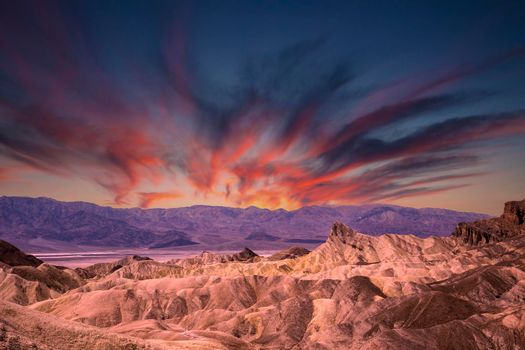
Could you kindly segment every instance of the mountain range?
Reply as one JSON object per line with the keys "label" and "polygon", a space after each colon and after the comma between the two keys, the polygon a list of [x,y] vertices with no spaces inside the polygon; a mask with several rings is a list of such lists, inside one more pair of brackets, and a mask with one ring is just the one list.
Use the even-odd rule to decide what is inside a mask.
{"label": "mountain range", "polygon": [[305,207],[292,211],[282,209],[272,210],[250,207],[244,209],[213,206],[196,206],[166,209],[114,208],[83,202],[63,202],[47,198],[5,197],[0,197],[0,238],[13,243],[25,250],[32,251],[70,251],[88,249],[95,247],[114,248],[181,248],[193,250],[213,249],[217,250],[240,249],[246,246],[256,249],[279,249],[295,244],[311,247],[324,243],[325,237],[322,233],[335,221],[343,222],[361,232],[373,235],[389,233],[398,234],[413,234],[420,237],[450,235],[457,223],[489,218],[489,215],[432,208],[419,209],[390,205],[370,205],[325,207],[317,206]]}

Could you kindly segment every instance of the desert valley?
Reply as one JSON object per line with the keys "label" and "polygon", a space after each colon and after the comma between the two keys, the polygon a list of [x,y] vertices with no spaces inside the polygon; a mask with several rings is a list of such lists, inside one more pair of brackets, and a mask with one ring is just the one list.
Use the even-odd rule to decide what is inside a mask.
{"label": "desert valley", "polygon": [[159,262],[146,257],[130,256],[118,261],[99,263],[83,268],[69,268],[51,265],[21,251],[3,240],[0,247],[0,349],[11,349],[322,349],[525,349],[525,201],[505,203],[504,213],[500,217],[459,224],[450,236],[421,238],[414,235],[388,234],[374,236],[360,233],[340,222],[333,223],[325,242],[312,250],[292,246],[264,258],[248,248],[234,254],[204,252],[191,257]]}

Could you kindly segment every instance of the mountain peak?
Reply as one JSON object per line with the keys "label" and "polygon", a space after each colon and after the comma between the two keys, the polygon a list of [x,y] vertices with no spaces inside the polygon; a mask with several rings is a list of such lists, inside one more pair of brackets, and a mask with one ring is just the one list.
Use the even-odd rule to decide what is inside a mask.
{"label": "mountain peak", "polygon": [[339,241],[345,244],[346,244],[352,241],[355,235],[355,232],[350,228],[344,224],[338,221],[336,221],[332,226],[332,228],[328,239],[334,241]]}

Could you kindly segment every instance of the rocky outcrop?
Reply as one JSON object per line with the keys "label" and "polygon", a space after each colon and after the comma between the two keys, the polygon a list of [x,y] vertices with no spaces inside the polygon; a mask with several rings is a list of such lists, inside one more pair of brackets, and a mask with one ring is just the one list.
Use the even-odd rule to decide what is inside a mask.
{"label": "rocky outcrop", "polygon": [[246,247],[241,251],[241,252],[233,254],[230,256],[226,255],[225,257],[226,261],[232,261],[249,262],[253,261],[258,255],[250,249]]}
{"label": "rocky outcrop", "polygon": [[332,228],[328,238],[328,240],[341,242],[344,244],[348,244],[352,241],[355,234],[355,233],[352,229],[340,222],[335,222],[332,226]]}
{"label": "rocky outcrop", "polygon": [[0,262],[12,266],[19,266],[24,265],[36,267],[43,263],[42,261],[32,255],[28,255],[24,253],[19,249],[6,241],[0,240]]}
{"label": "rocky outcrop", "polygon": [[525,221],[525,199],[521,201],[512,201],[505,203],[504,212],[502,218],[511,223],[515,225],[523,225]]}
{"label": "rocky outcrop", "polygon": [[469,223],[462,222],[458,224],[452,236],[457,237],[463,243],[467,245],[479,245],[501,241],[518,235],[525,234],[525,227],[524,223],[525,213],[525,200],[520,201],[512,201],[505,203],[503,214],[497,218],[482,220]]}

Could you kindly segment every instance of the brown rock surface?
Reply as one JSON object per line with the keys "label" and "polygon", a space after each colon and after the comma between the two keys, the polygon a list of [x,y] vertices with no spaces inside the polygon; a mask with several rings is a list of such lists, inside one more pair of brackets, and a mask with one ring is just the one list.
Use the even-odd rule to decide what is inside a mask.
{"label": "brown rock surface", "polygon": [[514,236],[525,234],[525,227],[524,223],[525,211],[525,200],[520,201],[512,201],[505,203],[503,214],[497,218],[481,220],[469,223],[459,223],[452,235],[458,237],[464,244],[471,245],[477,245],[498,242],[507,238]]}
{"label": "brown rock surface", "polygon": [[502,218],[516,225],[523,225],[525,221],[525,199],[521,201],[512,201],[505,203],[504,212]]}
{"label": "brown rock surface", "polygon": [[19,250],[19,249],[6,241],[0,240],[0,262],[12,266],[27,265],[36,267],[44,262],[31,255],[28,255]]}

